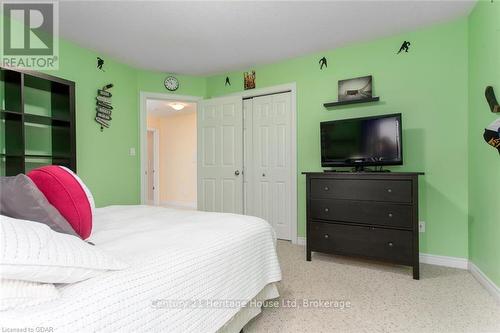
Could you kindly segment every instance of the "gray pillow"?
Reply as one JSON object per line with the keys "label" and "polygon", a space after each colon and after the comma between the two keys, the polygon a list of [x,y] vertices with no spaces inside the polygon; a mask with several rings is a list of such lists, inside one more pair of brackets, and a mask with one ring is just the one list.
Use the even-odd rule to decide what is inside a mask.
{"label": "gray pillow", "polygon": [[41,192],[30,178],[23,174],[11,177],[0,177],[0,214],[14,218],[33,221],[43,223],[50,227],[53,231],[78,236],[71,226],[55,207],[50,204],[42,192]]}

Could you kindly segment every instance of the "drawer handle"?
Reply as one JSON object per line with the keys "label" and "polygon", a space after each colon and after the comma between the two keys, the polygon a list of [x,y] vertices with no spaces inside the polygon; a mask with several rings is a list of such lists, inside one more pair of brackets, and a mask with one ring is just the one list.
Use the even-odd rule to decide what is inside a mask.
{"label": "drawer handle", "polygon": [[329,237],[328,233],[327,235],[326,233],[324,236],[325,239],[328,239]]}
{"label": "drawer handle", "polygon": [[388,246],[391,247],[395,246],[394,245],[393,242],[388,242]]}
{"label": "drawer handle", "polygon": [[329,189],[328,185],[327,187],[326,185],[324,188],[325,191],[328,191]]}
{"label": "drawer handle", "polygon": [[392,218],[393,216],[392,212],[391,214],[390,212],[388,215],[389,218]]}
{"label": "drawer handle", "polygon": [[392,189],[390,188],[388,188],[387,191],[388,193],[392,193]]}
{"label": "drawer handle", "polygon": [[329,208],[325,208],[324,210],[325,212],[329,212]]}

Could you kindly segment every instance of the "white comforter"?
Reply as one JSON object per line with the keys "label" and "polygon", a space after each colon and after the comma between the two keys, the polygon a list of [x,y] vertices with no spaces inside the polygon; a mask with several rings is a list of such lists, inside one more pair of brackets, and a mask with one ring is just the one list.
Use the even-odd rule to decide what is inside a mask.
{"label": "white comforter", "polygon": [[[82,282],[69,285],[60,285],[61,298],[43,305],[18,311],[4,312],[0,314],[3,327],[52,327],[58,332],[96,331],[109,332],[216,332],[240,310],[242,302],[235,304],[209,304],[214,300],[249,300],[256,296],[266,285],[281,280],[281,274],[275,247],[275,237],[272,229],[268,223],[258,218],[238,215],[187,211],[145,206],[112,206],[96,210],[92,236],[89,240],[129,264],[129,268],[122,271],[109,272]],[[190,301],[195,303],[184,302],[173,304],[169,301]]]}

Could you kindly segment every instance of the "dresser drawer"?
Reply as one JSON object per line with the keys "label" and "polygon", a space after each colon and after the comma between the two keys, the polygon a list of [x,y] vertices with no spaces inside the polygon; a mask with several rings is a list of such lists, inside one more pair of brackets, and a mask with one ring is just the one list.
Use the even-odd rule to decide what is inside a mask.
{"label": "dresser drawer", "polygon": [[403,264],[411,264],[412,260],[412,231],[407,231],[367,227],[311,222],[307,240],[310,250],[315,251],[364,256],[380,259],[394,261]]}
{"label": "dresser drawer", "polygon": [[336,179],[317,179],[311,179],[310,188],[312,198],[325,198],[355,200],[365,200],[393,202],[412,203],[412,182],[404,180],[378,180]]}
{"label": "dresser drawer", "polygon": [[412,228],[412,206],[408,205],[385,203],[366,201],[355,201],[328,199],[311,199],[310,204],[310,214],[312,219],[316,219],[367,224],[373,224],[387,226],[407,228]]}

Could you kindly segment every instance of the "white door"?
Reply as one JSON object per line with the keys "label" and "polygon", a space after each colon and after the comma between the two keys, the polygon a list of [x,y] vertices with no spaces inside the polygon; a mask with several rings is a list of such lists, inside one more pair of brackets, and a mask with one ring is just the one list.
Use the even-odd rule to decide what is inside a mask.
{"label": "white door", "polygon": [[154,132],[150,130],[147,130],[147,156],[148,160],[147,167],[147,202],[150,206],[154,204],[154,191],[155,187],[154,180],[154,141]]}
{"label": "white door", "polygon": [[147,203],[150,205],[159,205],[159,138],[159,134],[157,129],[147,129],[147,168],[146,172],[147,176],[147,184],[148,188],[147,195]]}
{"label": "white door", "polygon": [[291,184],[292,175],[291,162],[291,93],[283,93],[253,98],[253,142],[253,180],[254,186],[253,191],[252,214],[268,221],[274,228],[278,238],[291,240],[291,206],[292,201]]}
{"label": "white door", "polygon": [[243,140],[242,97],[225,97],[201,101],[198,107],[198,141],[198,209],[206,211],[223,212],[243,214]]}
{"label": "white door", "polygon": [[252,204],[253,200],[253,190],[254,186],[253,179],[253,129],[252,125],[253,121],[252,105],[253,105],[252,99],[243,100],[243,168],[244,172],[243,174],[244,178],[243,182],[243,214],[248,215],[253,215],[253,208]]}

